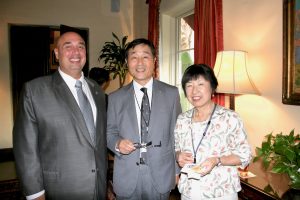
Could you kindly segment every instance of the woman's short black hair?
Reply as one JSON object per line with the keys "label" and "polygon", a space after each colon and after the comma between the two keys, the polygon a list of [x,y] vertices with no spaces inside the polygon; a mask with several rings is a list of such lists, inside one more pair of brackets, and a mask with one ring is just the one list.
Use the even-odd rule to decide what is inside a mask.
{"label": "woman's short black hair", "polygon": [[199,78],[199,76],[202,76],[205,80],[209,81],[212,89],[212,93],[215,93],[216,89],[217,89],[218,83],[217,79],[212,68],[205,64],[196,64],[189,66],[185,71],[182,78],[181,85],[182,83],[182,88],[184,91],[185,97],[186,95],[186,91],[185,87],[188,81],[195,80]]}
{"label": "woman's short black hair", "polygon": [[156,57],[156,52],[155,48],[153,44],[150,40],[143,38],[139,38],[134,40],[128,44],[125,50],[125,56],[126,60],[128,58],[128,54],[129,50],[134,48],[136,46],[142,44],[149,46],[149,47],[151,50],[153,57]]}

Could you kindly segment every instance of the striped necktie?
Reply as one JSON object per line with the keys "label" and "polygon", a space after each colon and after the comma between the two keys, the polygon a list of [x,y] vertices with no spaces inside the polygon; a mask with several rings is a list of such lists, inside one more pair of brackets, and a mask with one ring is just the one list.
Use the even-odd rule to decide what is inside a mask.
{"label": "striped necktie", "polygon": [[96,133],[94,121],[93,115],[92,108],[87,97],[84,93],[82,89],[82,82],[78,80],[77,79],[75,86],[77,93],[79,104],[80,108],[82,113],[87,127],[93,144],[95,144],[95,133]]}
{"label": "striped necktie", "polygon": [[[144,94],[142,99],[141,110],[141,143],[147,143],[148,141],[148,130],[150,118],[150,112],[151,112],[150,108],[149,99],[147,93],[147,88],[141,88],[141,90]],[[140,162],[141,164],[145,164],[146,160],[146,152],[143,152],[142,148],[141,151],[141,155]]]}

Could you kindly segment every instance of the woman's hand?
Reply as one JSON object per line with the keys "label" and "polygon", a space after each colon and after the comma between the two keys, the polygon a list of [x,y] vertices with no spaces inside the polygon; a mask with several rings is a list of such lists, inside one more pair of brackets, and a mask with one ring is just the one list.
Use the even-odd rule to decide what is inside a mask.
{"label": "woman's hand", "polygon": [[194,160],[193,155],[191,152],[183,152],[177,151],[176,154],[176,160],[178,164],[180,167],[184,167],[185,164],[189,164],[193,163]]}
{"label": "woman's hand", "polygon": [[212,158],[207,158],[203,163],[202,162],[200,166],[201,168],[201,173],[200,171],[201,176],[204,176],[210,173],[214,167],[218,164],[218,158],[216,157],[210,157]]}

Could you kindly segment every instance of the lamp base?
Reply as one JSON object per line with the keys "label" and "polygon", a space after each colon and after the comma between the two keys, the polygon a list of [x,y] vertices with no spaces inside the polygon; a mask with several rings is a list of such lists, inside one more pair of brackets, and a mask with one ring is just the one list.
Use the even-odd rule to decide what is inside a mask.
{"label": "lamp base", "polygon": [[235,111],[235,95],[233,94],[229,94],[229,108],[234,111]]}

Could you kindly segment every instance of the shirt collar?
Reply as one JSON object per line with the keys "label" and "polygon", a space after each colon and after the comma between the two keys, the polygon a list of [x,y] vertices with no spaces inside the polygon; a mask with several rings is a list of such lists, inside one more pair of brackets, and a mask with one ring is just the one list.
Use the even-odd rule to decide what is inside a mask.
{"label": "shirt collar", "polygon": [[[77,80],[78,79],[75,79],[71,76],[65,73],[59,68],[58,67],[58,71],[62,77],[64,81],[65,81],[69,88],[73,88],[74,87]],[[85,80],[84,77],[83,72],[81,72],[81,76],[79,80],[84,84],[85,84]]]}
{"label": "shirt collar", "polygon": [[152,92],[153,82],[153,78],[152,78],[147,82],[149,83],[147,83],[143,86],[139,84],[139,83],[134,80],[133,79],[133,84],[134,88],[136,91],[139,90],[144,87],[148,89],[147,90],[148,92]]}

